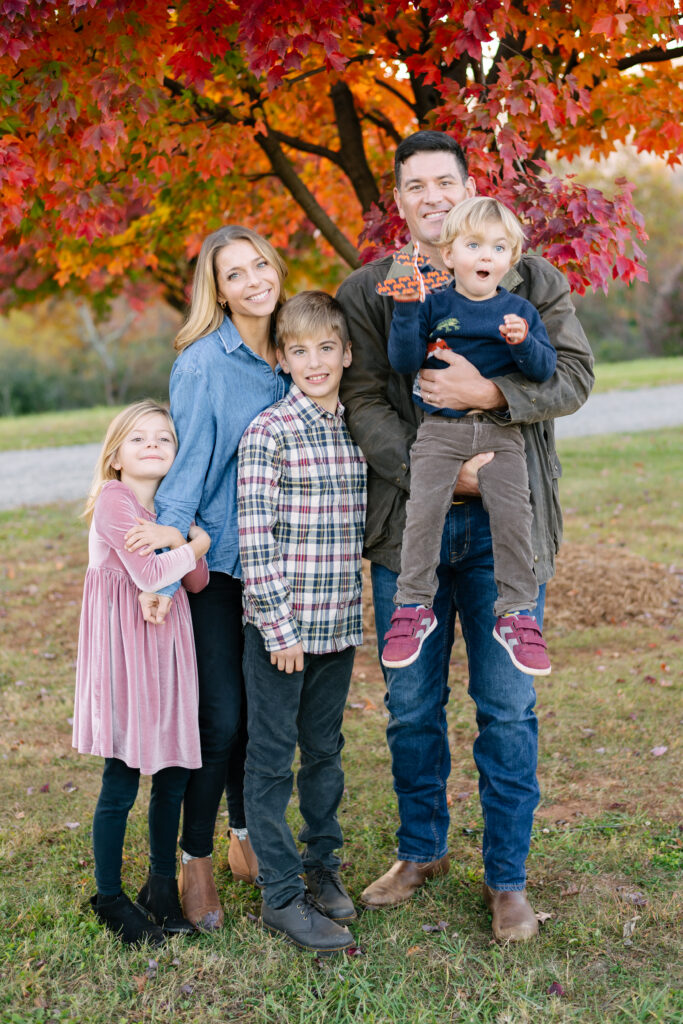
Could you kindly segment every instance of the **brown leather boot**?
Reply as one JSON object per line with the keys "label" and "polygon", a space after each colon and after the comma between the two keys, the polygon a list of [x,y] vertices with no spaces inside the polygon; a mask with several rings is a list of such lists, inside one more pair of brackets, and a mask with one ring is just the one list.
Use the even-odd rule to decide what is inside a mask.
{"label": "brown leather boot", "polygon": [[525,941],[534,937],[538,932],[539,928],[538,921],[527,899],[526,890],[516,891],[499,891],[493,890],[484,883],[483,890],[484,900],[493,917],[492,926],[494,936],[499,942],[518,941]]}
{"label": "brown leather boot", "polygon": [[181,865],[178,881],[179,894],[184,917],[202,931],[216,931],[223,925],[224,913],[216,888],[213,873],[212,858],[210,857],[194,858]]}
{"label": "brown leather boot", "polygon": [[360,896],[361,903],[372,910],[396,906],[409,900],[417,889],[429,878],[447,874],[450,866],[450,859],[448,853],[441,858],[427,862],[396,861],[389,871],[367,887]]}
{"label": "brown leather boot", "polygon": [[255,885],[259,870],[256,855],[252,847],[248,836],[244,839],[240,839],[233,834],[232,830],[229,830],[229,837],[228,864],[234,878]]}

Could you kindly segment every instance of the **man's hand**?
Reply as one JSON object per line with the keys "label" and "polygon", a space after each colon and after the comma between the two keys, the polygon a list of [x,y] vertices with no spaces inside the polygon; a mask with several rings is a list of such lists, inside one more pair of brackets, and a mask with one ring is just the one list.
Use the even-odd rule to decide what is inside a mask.
{"label": "man's hand", "polygon": [[439,350],[438,359],[449,364],[446,368],[435,370],[424,369],[420,371],[419,378],[422,396],[428,404],[441,408],[450,408],[455,410],[476,409],[488,410],[506,408],[506,401],[502,393],[494,383],[481,375],[475,366],[462,356],[450,350]]}
{"label": "man's hand", "polygon": [[277,666],[278,670],[291,674],[296,671],[302,671],[304,666],[304,651],[301,642],[283,650],[272,652],[270,658],[271,664]]}
{"label": "man's hand", "polygon": [[166,595],[145,592],[141,592],[138,598],[141,608],[144,620],[152,624],[159,625],[163,625],[172,603],[172,599]]}
{"label": "man's hand", "polygon": [[473,497],[480,496],[478,477],[478,473],[480,469],[494,458],[494,452],[480,453],[463,463],[455,485],[454,494],[454,499],[461,497]]}

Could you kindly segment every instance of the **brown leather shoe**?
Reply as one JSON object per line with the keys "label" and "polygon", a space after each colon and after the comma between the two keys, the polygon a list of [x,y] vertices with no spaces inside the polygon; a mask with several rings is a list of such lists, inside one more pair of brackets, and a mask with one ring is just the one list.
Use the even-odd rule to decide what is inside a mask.
{"label": "brown leather shoe", "polygon": [[493,917],[492,926],[494,936],[499,942],[518,941],[523,941],[533,938],[538,932],[539,928],[538,921],[527,899],[526,890],[516,891],[499,891],[493,890],[484,883],[483,890],[483,898]]}
{"label": "brown leather shoe", "polygon": [[224,914],[216,888],[213,874],[212,857],[195,858],[181,865],[178,881],[179,894],[182,906],[184,917],[202,931],[217,931],[223,924]]}
{"label": "brown leather shoe", "polygon": [[361,903],[367,908],[374,909],[393,907],[409,900],[417,889],[429,878],[447,874],[450,866],[450,859],[448,853],[441,858],[427,862],[396,861],[389,871],[367,887],[360,896]]}
{"label": "brown leather shoe", "polygon": [[244,839],[239,839],[229,829],[229,836],[230,840],[228,854],[228,864],[234,878],[255,885],[259,870],[257,859],[248,837]]}

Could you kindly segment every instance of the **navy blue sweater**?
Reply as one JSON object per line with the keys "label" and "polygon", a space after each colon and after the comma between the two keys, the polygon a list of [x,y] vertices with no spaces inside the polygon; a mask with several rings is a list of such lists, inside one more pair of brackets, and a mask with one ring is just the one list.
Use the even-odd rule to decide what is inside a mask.
{"label": "navy blue sweater", "polygon": [[[496,295],[489,300],[473,301],[456,292],[454,284],[442,290],[428,294],[425,302],[395,302],[388,344],[388,355],[392,366],[398,373],[416,373],[420,368],[441,369],[448,365],[432,355],[427,357],[427,345],[441,338],[451,350],[467,358],[487,380],[519,372],[531,380],[541,382],[548,380],[555,371],[557,356],[536,308],[528,301],[499,287]],[[529,326],[525,340],[517,345],[509,345],[498,331],[507,313],[514,313],[526,320]],[[427,412],[456,417],[464,416],[467,411],[437,408],[428,404],[422,399],[417,378],[412,392],[414,401]]]}

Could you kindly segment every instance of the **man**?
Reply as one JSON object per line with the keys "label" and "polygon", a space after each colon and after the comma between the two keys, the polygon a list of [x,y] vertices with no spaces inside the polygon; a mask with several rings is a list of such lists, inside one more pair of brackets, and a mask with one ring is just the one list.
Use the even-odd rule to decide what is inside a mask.
{"label": "man", "polygon": [[[385,908],[405,902],[428,879],[449,871],[446,788],[450,767],[446,715],[449,664],[456,615],[460,620],[469,662],[469,693],[474,701],[479,732],[474,747],[483,817],[484,900],[492,913],[494,936],[501,941],[529,939],[539,928],[526,896],[525,865],[539,792],[536,776],[537,724],[532,678],[518,671],[493,636],[492,610],[496,594],[489,522],[478,493],[476,472],[494,455],[479,455],[463,466],[444,528],[434,611],[438,625],[425,642],[419,659],[409,667],[386,670],[387,736],[400,817],[398,859],[388,872],[365,889],[360,900],[370,908]],[[546,581],[552,577],[562,529],[557,486],[560,468],[554,445],[553,417],[572,413],[586,401],[593,382],[591,352],[572,305],[566,279],[543,258],[525,254],[501,284],[535,304],[558,355],[556,372],[546,384],[536,384],[517,374],[487,381],[462,355],[440,352],[448,368],[421,372],[421,388],[431,405],[489,411],[495,422],[522,424],[534,517],[532,539],[535,569],[540,591],[535,615],[542,626]],[[386,353],[394,300],[376,295],[375,283],[406,273],[389,255],[354,271],[338,291],[354,344],[354,360],[341,386],[350,431],[368,459],[368,505],[364,553],[370,559],[378,644],[391,625],[409,485],[409,453],[421,414],[412,399],[412,380],[393,371]],[[476,192],[463,152],[448,134],[423,130],[402,141],[396,150],[394,198],[412,239],[435,268],[444,269],[437,243],[447,211]]]}

